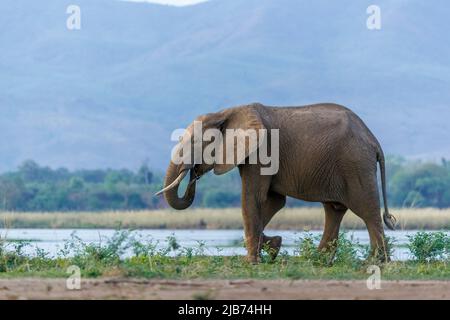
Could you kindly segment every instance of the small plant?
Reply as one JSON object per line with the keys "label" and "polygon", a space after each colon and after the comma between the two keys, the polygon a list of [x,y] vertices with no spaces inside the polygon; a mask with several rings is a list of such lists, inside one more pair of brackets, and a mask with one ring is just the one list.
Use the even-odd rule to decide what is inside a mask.
{"label": "small plant", "polygon": [[366,264],[379,264],[380,260],[385,262],[389,262],[394,252],[395,245],[396,239],[392,237],[385,235],[384,238],[384,247],[379,247],[375,253],[369,244],[365,245],[359,245],[361,249],[361,256],[366,260]]}
{"label": "small plant", "polygon": [[117,264],[130,246],[129,241],[130,231],[126,230],[118,230],[109,238],[101,238],[99,243],[84,243],[76,234],[72,234],[70,239],[64,249],[60,252],[66,256],[71,253],[73,254],[72,260],[76,265],[83,266],[87,266],[110,265]]}
{"label": "small plant", "polygon": [[157,250],[159,243],[158,241],[154,241],[151,239],[145,240],[145,239],[133,237],[130,241],[130,246],[132,250],[133,255],[136,257],[150,257],[154,256],[158,253]]}
{"label": "small plant", "polygon": [[396,240],[394,237],[392,237],[385,235],[385,253],[387,257],[388,258],[392,257],[394,253],[394,251]]}
{"label": "small plant", "polygon": [[271,258],[274,253],[275,253],[275,249],[270,247],[270,245],[266,243],[263,243],[261,249],[261,255],[260,255],[262,264],[263,263],[270,263],[274,262],[272,258]]}
{"label": "small plant", "polygon": [[167,237],[167,242],[168,244],[167,249],[170,251],[175,251],[181,247],[177,241],[177,240],[173,234],[172,235]]}
{"label": "small plant", "polygon": [[314,236],[312,234],[308,233],[300,239],[299,254],[301,260],[312,262],[315,265],[321,266],[342,265],[348,265],[353,267],[357,267],[361,265],[360,256],[361,258],[363,247],[352,236],[349,238],[346,232],[342,232],[336,241],[329,243],[327,249],[318,250],[317,245],[320,240],[320,235]]}
{"label": "small plant", "polygon": [[319,236],[314,236],[310,233],[308,231],[305,235],[300,238],[298,252],[299,256],[302,261],[307,261],[312,263],[315,265],[322,265],[327,264],[327,259],[324,253],[319,251],[317,248],[317,243],[320,241]]}
{"label": "small plant", "polygon": [[29,257],[25,253],[23,249],[30,245],[29,241],[16,241],[12,243],[5,240],[6,239],[1,240],[0,238],[0,272],[6,272],[10,270],[17,269],[24,270],[28,269],[28,263]]}
{"label": "small plant", "polygon": [[194,254],[197,256],[204,256],[205,254],[206,243],[203,241],[197,241],[197,247],[194,248]]}
{"label": "small plant", "polygon": [[442,259],[448,259],[450,252],[450,237],[443,232],[418,232],[414,235],[408,235],[409,242],[408,247],[414,259],[419,262],[425,262],[436,261]]}
{"label": "small plant", "polygon": [[347,232],[342,232],[339,236],[336,245],[333,245],[336,249],[333,263],[337,265],[341,264],[342,265],[350,265],[354,267],[359,267],[361,263],[361,259],[359,258],[361,255],[361,251],[363,247],[354,239],[352,234],[349,239],[347,236]]}

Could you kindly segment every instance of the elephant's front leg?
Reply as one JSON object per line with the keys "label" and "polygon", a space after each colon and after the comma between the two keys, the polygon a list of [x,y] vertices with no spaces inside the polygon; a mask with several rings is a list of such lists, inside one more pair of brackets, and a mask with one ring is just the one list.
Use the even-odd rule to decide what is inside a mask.
{"label": "elephant's front leg", "polygon": [[261,245],[263,241],[263,230],[262,223],[260,215],[258,211],[258,206],[254,197],[250,196],[248,197],[242,198],[242,209],[243,219],[245,238],[245,242],[247,250],[247,260],[252,263],[257,263],[260,261],[260,257]]}
{"label": "elephant's front leg", "polygon": [[242,195],[241,199],[243,220],[245,236],[245,242],[247,250],[247,261],[254,263],[258,263],[260,260],[260,253],[263,241],[264,218],[262,214],[262,208],[267,198],[267,195],[270,183],[270,176],[261,176],[260,173],[259,167],[254,165],[245,165],[239,167],[239,169],[242,181]]}

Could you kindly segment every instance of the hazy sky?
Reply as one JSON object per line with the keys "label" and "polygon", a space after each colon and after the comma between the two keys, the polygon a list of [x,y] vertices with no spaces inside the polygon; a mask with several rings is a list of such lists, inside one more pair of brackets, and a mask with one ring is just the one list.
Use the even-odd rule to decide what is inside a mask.
{"label": "hazy sky", "polygon": [[190,5],[198,3],[208,1],[206,0],[127,0],[125,1],[140,2],[144,2],[155,3],[171,5],[180,6]]}

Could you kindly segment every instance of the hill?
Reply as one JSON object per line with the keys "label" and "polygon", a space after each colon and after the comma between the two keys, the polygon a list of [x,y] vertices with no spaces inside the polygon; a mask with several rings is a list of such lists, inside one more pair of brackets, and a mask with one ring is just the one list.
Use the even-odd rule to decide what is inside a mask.
{"label": "hill", "polygon": [[362,1],[246,0],[215,0],[189,7],[176,7],[108,0],[78,0],[82,15],[82,30],[70,31],[66,28],[68,2],[57,0],[33,1],[0,2],[0,126],[2,134],[0,141],[0,171],[10,170],[29,157],[45,165],[73,168],[121,167],[136,168],[147,158],[152,168],[163,169],[168,161],[171,146],[170,133],[173,129],[186,126],[196,115],[239,104],[257,101],[269,105],[298,105],[319,102],[336,102],[350,107],[361,116],[379,139],[386,153],[429,158],[450,157],[448,121],[450,117],[450,43],[448,39],[450,7],[446,1],[438,0],[431,7],[426,1],[416,0],[406,2],[378,1],[382,11],[382,30],[371,31],[366,28],[366,9],[372,2]]}

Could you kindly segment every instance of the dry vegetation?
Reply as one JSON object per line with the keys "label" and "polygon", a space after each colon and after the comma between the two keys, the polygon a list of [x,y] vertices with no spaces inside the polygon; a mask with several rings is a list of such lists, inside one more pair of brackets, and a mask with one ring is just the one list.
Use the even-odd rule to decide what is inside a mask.
{"label": "dry vegetation", "polygon": [[[12,212],[0,212],[1,227],[14,228],[116,228],[120,226],[124,228],[157,228],[180,229],[196,228],[219,229],[238,229],[242,228],[241,210],[236,208],[228,209],[194,209],[181,211],[165,210],[131,211],[86,212],[36,213]],[[397,217],[399,229],[450,229],[450,209],[442,209],[427,208],[423,209],[392,209],[391,212]],[[305,230],[322,229],[324,221],[323,208],[316,208],[285,208],[276,215],[267,228],[274,229],[286,229]],[[348,229],[356,229],[365,227],[361,219],[349,212],[344,219],[343,226]]]}

